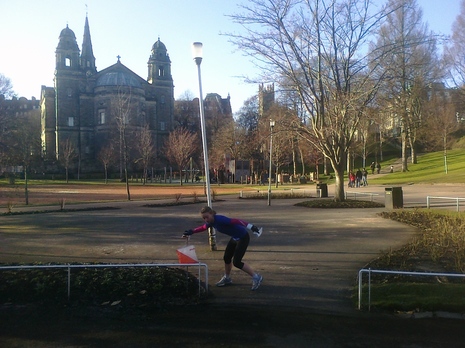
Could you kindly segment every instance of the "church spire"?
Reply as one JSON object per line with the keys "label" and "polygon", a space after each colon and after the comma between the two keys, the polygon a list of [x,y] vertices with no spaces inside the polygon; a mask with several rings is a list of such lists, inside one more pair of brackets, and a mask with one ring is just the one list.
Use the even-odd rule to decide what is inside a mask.
{"label": "church spire", "polygon": [[81,64],[81,68],[87,72],[96,73],[95,58],[93,52],[89,24],[87,14],[86,15],[83,40],[82,46],[82,50],[80,62]]}

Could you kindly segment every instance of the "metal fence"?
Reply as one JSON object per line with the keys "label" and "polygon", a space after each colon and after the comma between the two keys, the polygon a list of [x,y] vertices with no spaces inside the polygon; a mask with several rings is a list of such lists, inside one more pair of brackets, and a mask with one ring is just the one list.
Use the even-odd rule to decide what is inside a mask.
{"label": "metal fence", "polygon": [[[455,203],[457,213],[458,212],[460,211],[460,202],[465,202],[465,198],[457,197],[447,197],[431,196],[427,196],[427,208],[429,209],[432,205],[433,204],[436,206],[450,206]],[[433,201],[437,201],[434,204]],[[449,201],[453,201],[450,204]]]}
{"label": "metal fence", "polygon": [[[286,196],[298,198],[307,198],[314,197],[315,191],[311,190],[299,189],[291,189],[287,190],[275,190],[271,192],[272,195],[281,196]],[[250,190],[244,191],[242,189],[239,193],[239,198],[245,198],[264,197],[268,195],[268,189],[264,190]]]}
{"label": "metal fence", "polygon": [[63,269],[67,269],[67,273],[68,301],[69,301],[71,294],[71,269],[78,268],[122,268],[145,267],[186,267],[186,271],[190,267],[198,267],[199,291],[199,297],[201,297],[201,268],[204,268],[205,272],[205,289],[208,294],[208,266],[204,263],[193,263],[189,264],[173,263],[156,264],[150,263],[144,263],[142,264],[105,264],[73,265],[66,264],[58,265],[34,265],[12,266],[0,266],[0,271],[5,270],[11,270],[44,269],[55,269],[59,268]]}
{"label": "metal fence", "polygon": [[358,309],[361,310],[362,292],[362,281],[363,273],[368,273],[368,310],[371,310],[371,273],[386,274],[404,275],[417,276],[426,276],[452,277],[465,278],[465,274],[449,273],[424,272],[417,272],[399,271],[379,270],[365,269],[361,269],[358,274]]}
{"label": "metal fence", "polygon": [[346,191],[345,194],[345,198],[348,199],[350,195],[354,197],[354,200],[357,200],[357,196],[368,196],[370,197],[370,201],[373,202],[373,198],[374,196],[378,196],[380,194],[375,193],[361,192],[356,192]]}

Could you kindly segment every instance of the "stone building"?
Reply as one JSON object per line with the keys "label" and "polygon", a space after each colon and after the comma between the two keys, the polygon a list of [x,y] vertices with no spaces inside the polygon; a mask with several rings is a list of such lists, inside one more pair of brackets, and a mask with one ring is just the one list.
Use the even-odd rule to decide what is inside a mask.
{"label": "stone building", "polygon": [[118,144],[123,126],[126,134],[132,134],[132,138],[141,130],[147,126],[150,131],[155,151],[160,151],[165,139],[173,127],[174,97],[174,87],[171,71],[171,63],[166,47],[159,39],[153,44],[148,61],[148,75],[146,80],[136,74],[123,64],[118,55],[116,63],[100,71],[96,67],[91,38],[88,17],[85,21],[82,49],[79,48],[74,32],[67,26],[60,32],[58,45],[55,52],[56,62],[53,87],[42,86],[40,99],[41,113],[41,134],[43,157],[50,159],[58,158],[65,142],[71,143],[80,162],[82,171],[91,170],[98,164],[96,160],[100,150],[109,143]]}
{"label": "stone building", "polygon": [[263,83],[259,85],[258,99],[259,101],[259,114],[261,118],[263,118],[268,110],[270,109],[275,102],[275,95],[274,84],[270,84],[266,86]]}

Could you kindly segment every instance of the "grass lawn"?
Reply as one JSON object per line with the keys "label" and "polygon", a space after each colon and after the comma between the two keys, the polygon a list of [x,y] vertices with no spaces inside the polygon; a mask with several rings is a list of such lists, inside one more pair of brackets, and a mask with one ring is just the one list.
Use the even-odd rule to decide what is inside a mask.
{"label": "grass lawn", "polygon": [[[385,310],[394,312],[399,311],[444,311],[457,312],[461,313],[465,312],[465,284],[449,283],[425,283],[393,282],[382,284],[372,284],[371,289],[371,307],[378,310]],[[363,285],[362,308],[368,308],[368,285]]]}
{"label": "grass lawn", "polygon": [[[408,163],[408,172],[402,172],[398,170],[381,177],[370,176],[370,183],[386,185],[414,183],[418,184],[425,183],[465,183],[465,150],[457,149],[459,150],[451,150],[447,152],[447,174],[446,172],[444,152],[437,152],[424,154],[418,157],[418,163],[414,164]],[[388,168],[397,161],[392,160],[381,164],[383,168]]]}

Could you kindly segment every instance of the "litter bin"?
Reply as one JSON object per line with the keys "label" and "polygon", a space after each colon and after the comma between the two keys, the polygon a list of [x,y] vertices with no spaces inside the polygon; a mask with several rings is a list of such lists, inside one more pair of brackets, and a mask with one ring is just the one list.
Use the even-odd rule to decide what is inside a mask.
{"label": "litter bin", "polygon": [[328,197],[328,188],[326,183],[318,183],[316,187],[317,193],[320,198],[323,198]]}
{"label": "litter bin", "polygon": [[402,187],[386,187],[385,190],[385,207],[389,209],[394,209],[403,208],[403,196]]}

